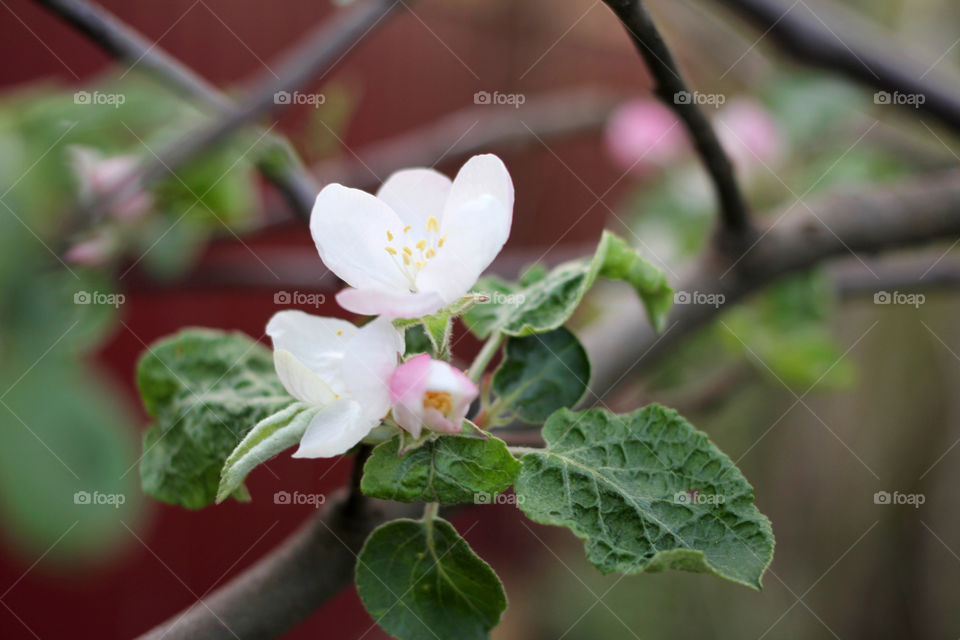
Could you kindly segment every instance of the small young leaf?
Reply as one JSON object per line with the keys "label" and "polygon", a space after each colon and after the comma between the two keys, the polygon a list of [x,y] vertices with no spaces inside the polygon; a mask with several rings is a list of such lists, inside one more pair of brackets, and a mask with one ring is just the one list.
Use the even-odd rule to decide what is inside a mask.
{"label": "small young leaf", "polygon": [[652,325],[659,330],[672,303],[672,292],[662,272],[641,257],[620,238],[609,232],[604,233],[593,257],[565,262],[546,273],[540,266],[528,269],[517,286],[494,278],[481,278],[474,290],[490,297],[490,301],[476,306],[465,314],[464,320],[470,330],[484,339],[496,330],[511,336],[523,336],[550,331],[563,325],[572,315],[598,276],[626,282],[632,285],[643,302]]}
{"label": "small young leaf", "polygon": [[423,640],[429,638],[448,640],[482,640],[488,638],[490,630],[497,625],[506,607],[506,597],[499,579],[489,565],[477,556],[449,522],[436,517],[431,523],[405,519],[389,522],[376,529],[367,540],[359,555],[356,574],[357,589],[364,606],[375,622],[391,635],[402,640]]}
{"label": "small young leaf", "polygon": [[449,504],[476,501],[478,494],[490,496],[501,493],[514,482],[521,465],[509,452],[504,442],[494,437],[485,438],[452,435],[442,436],[404,454],[399,455],[400,435],[377,446],[364,467],[361,490],[371,497],[406,502],[424,501]]}
{"label": "small young leaf", "polygon": [[212,503],[216,497],[224,462],[251,428],[292,401],[275,374],[271,352],[244,334],[200,329],[189,329],[155,343],[141,358],[137,370],[137,384],[147,412],[156,422],[145,436],[143,456],[140,463],[141,480],[144,491],[163,501],[197,510]]}
{"label": "small young leaf", "polygon": [[515,486],[520,507],[533,521],[568,527],[585,542],[588,559],[603,572],[631,573],[677,569],[708,573],[759,589],[762,575],[772,559],[774,540],[769,521],[753,505],[753,489],[730,459],[676,412],[655,404],[632,413],[617,415],[598,408],[578,413],[562,410],[551,416],[542,430],[548,448],[522,457],[523,467]]}
{"label": "small young leaf", "polygon": [[321,408],[298,402],[294,402],[287,407],[265,418],[255,425],[226,460],[222,469],[216,502],[220,503],[242,486],[247,475],[257,466],[284,450],[298,443],[313,417]]}
{"label": "small young leaf", "polygon": [[493,376],[493,390],[522,420],[532,423],[543,423],[555,410],[574,406],[586,391],[590,375],[590,365],[586,352],[574,334],[563,326],[550,332],[521,338],[511,338],[506,345],[506,357]]}

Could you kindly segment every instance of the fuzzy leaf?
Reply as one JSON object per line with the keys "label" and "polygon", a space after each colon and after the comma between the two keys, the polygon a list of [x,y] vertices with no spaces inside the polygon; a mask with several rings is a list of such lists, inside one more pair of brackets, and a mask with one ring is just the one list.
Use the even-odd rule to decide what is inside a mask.
{"label": "fuzzy leaf", "polygon": [[497,329],[510,336],[524,336],[553,330],[564,324],[572,315],[598,276],[626,282],[634,288],[643,302],[651,323],[659,330],[672,303],[672,291],[661,271],[640,256],[621,239],[610,232],[604,232],[594,256],[564,263],[547,272],[541,267],[530,268],[517,286],[495,278],[483,278],[473,290],[489,297],[491,301],[476,306],[465,314],[464,319],[469,329],[484,339]]}
{"label": "fuzzy leaf", "polygon": [[216,503],[222,502],[242,486],[247,475],[257,466],[284,450],[298,443],[309,425],[313,417],[321,408],[295,401],[287,407],[265,418],[256,424],[225,461],[221,474]]}
{"label": "fuzzy leaf", "polygon": [[141,480],[144,491],[163,501],[194,509],[210,505],[216,497],[224,462],[254,425],[292,402],[276,376],[270,351],[244,334],[200,329],[188,329],[155,343],[140,359],[137,370],[137,383],[146,411],[156,422],[144,437],[144,454],[140,463]]}
{"label": "fuzzy leaf", "polygon": [[590,375],[590,365],[586,352],[574,334],[565,328],[561,327],[547,333],[518,338],[511,338],[506,345],[506,357],[493,376],[493,388],[497,395],[513,409],[522,420],[532,423],[542,423],[557,409],[575,406],[586,391]]}
{"label": "fuzzy leaf", "polygon": [[505,490],[513,483],[521,465],[509,452],[504,442],[494,437],[483,438],[451,435],[438,437],[400,456],[399,451],[401,440],[400,435],[377,446],[365,465],[361,488],[364,493],[373,497],[404,502],[427,501],[447,504],[477,501],[477,494],[496,495]]}
{"label": "fuzzy leaf", "polygon": [[769,522],[753,505],[753,489],[728,457],[676,412],[655,404],[632,413],[617,415],[598,408],[578,413],[562,409],[551,417],[542,430],[548,448],[522,457],[523,467],[515,486],[520,508],[534,521],[568,527],[585,542],[588,559],[604,573],[615,571],[623,573],[651,572],[672,569],[709,573],[759,589],[762,575],[772,559],[774,540]]}
{"label": "fuzzy leaf", "polygon": [[436,517],[431,524],[407,519],[397,520],[382,525],[370,535],[359,555],[356,576],[358,593],[368,613],[386,632],[402,640],[423,640],[429,638],[448,640],[482,640],[489,637],[489,632],[499,621],[506,606],[506,599],[501,582],[492,569],[477,556],[449,522]]}

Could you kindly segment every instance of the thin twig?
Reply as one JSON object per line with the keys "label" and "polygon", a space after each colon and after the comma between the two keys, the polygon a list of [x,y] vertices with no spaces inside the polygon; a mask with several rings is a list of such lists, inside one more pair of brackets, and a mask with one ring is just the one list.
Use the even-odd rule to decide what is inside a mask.
{"label": "thin twig", "polygon": [[737,182],[731,161],[721,145],[711,124],[704,114],[683,78],[670,50],[645,7],[640,0],[603,0],[618,17],[629,34],[638,52],[645,62],[655,81],[654,93],[672,110],[683,123],[714,185],[719,200],[721,220],[726,233],[723,239],[735,242],[734,246],[742,246],[751,229],[748,206]]}
{"label": "thin twig", "polygon": [[[81,0],[34,0],[86,36],[120,62],[147,73],[166,85],[197,101],[204,107],[218,116],[234,112],[237,106],[223,93],[154,43],[100,7]],[[319,188],[287,144],[282,144],[288,156],[284,163],[257,160],[256,167],[284,196],[294,211],[302,218],[308,218]]]}
{"label": "thin twig", "polygon": [[367,0],[340,12],[322,25],[276,67],[278,72],[263,79],[246,92],[246,98],[239,101],[239,106],[210,124],[184,134],[158,152],[156,157],[148,159],[137,173],[113,190],[108,198],[93,206],[101,208],[129,196],[138,184],[149,184],[176,170],[192,159],[226,139],[237,131],[265,114],[277,111],[291,102],[276,100],[277,93],[295,91],[309,82],[313,77],[325,75],[353,49],[357,43],[399,6],[404,6],[400,0]]}
{"label": "thin twig", "polygon": [[829,29],[826,24],[839,24],[837,20],[818,9],[817,14],[805,3],[793,3],[776,0],[724,0],[718,4],[737,12],[762,31],[764,35],[794,57],[798,62],[841,75],[861,84],[892,94],[897,93],[913,96],[923,96],[923,101],[914,100],[904,104],[915,113],[926,113],[935,117],[955,133],[960,133],[960,94],[953,90],[954,83],[936,83],[929,77],[929,71],[912,66],[905,61],[905,56],[885,39],[882,48],[869,45],[847,29]]}

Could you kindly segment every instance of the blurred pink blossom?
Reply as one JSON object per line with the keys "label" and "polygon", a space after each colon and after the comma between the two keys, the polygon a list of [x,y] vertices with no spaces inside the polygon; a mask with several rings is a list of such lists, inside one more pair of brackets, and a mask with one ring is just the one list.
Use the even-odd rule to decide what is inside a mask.
{"label": "blurred pink blossom", "polygon": [[607,151],[617,164],[626,170],[645,172],[655,166],[663,166],[677,159],[685,152],[687,145],[683,128],[674,114],[667,107],[652,99],[636,99],[621,105],[612,115],[607,124],[605,135]]}
{"label": "blurred pink blossom", "polygon": [[743,170],[751,170],[762,165],[776,164],[785,152],[785,144],[781,130],[768,111],[758,103],[752,100],[740,98],[730,102],[716,115],[716,130],[722,144],[736,166]]}
{"label": "blurred pink blossom", "polygon": [[[81,200],[89,203],[104,197],[130,175],[135,170],[138,160],[136,156],[130,155],[115,156],[104,158],[97,150],[87,147],[75,146],[70,149],[72,164],[79,183]],[[131,221],[141,218],[152,208],[153,202],[149,194],[141,189],[111,205],[109,214],[119,221]]]}
{"label": "blurred pink blossom", "polygon": [[100,230],[97,234],[74,243],[65,253],[64,259],[72,264],[90,267],[100,266],[108,262],[115,254],[118,248],[117,239],[114,234]]}

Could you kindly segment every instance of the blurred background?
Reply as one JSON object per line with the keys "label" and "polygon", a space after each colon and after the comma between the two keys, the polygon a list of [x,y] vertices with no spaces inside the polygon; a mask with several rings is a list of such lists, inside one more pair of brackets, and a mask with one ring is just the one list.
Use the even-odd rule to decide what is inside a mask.
{"label": "blurred background", "polygon": [[[349,460],[292,461],[284,454],[250,476],[251,501],[191,512],[151,500],[139,488],[140,437],[148,425],[132,383],[136,358],[152,341],[189,325],[236,329],[263,340],[265,321],[281,307],[344,316],[331,297],[341,285],[324,270],[305,227],[253,169],[284,133],[319,178],[373,189],[396,167],[426,163],[452,175],[473,145],[502,156],[513,175],[517,198],[512,236],[495,269],[509,276],[533,260],[553,263],[590,251],[605,227],[627,237],[673,281],[709,238],[715,210],[709,185],[672,115],[649,96],[650,80],[618,22],[601,2],[424,0],[375,29],[277,121],[232,140],[94,219],[82,207],[121,171],[207,118],[193,104],[143,74],[117,66],[92,43],[28,0],[5,0],[0,17],[0,289],[0,638],[134,638],[248,567],[311,515],[311,506],[273,504],[274,491],[327,492],[346,482]],[[851,257],[787,280],[724,314],[655,369],[604,399],[613,410],[628,410],[653,400],[676,407],[741,466],[777,536],[775,559],[759,593],[705,575],[602,576],[585,561],[582,546],[569,532],[532,524],[510,506],[470,507],[453,522],[503,579],[511,604],[494,639],[585,638],[954,638],[960,635],[960,522],[956,511],[960,456],[960,343],[957,250],[948,243],[908,253]],[[785,61],[761,34],[711,0],[648,3],[731,155],[756,212],[794,208],[825,191],[881,185],[958,164],[955,140],[937,124],[858,87]],[[276,57],[339,7],[316,1],[178,0],[145,4],[108,0],[104,6],[225,91],[276,74]],[[822,5],[800,1],[788,9],[824,20],[842,38],[858,36],[907,60],[947,86],[958,86],[960,6],[947,0],[860,0]],[[381,638],[351,588],[287,637]],[[576,321],[583,330],[605,312],[642,314],[638,308],[610,309],[602,290]],[[459,353],[468,358],[478,345],[458,329]],[[879,492],[910,497],[909,504],[886,504]],[[83,492],[123,497],[87,504]]]}

